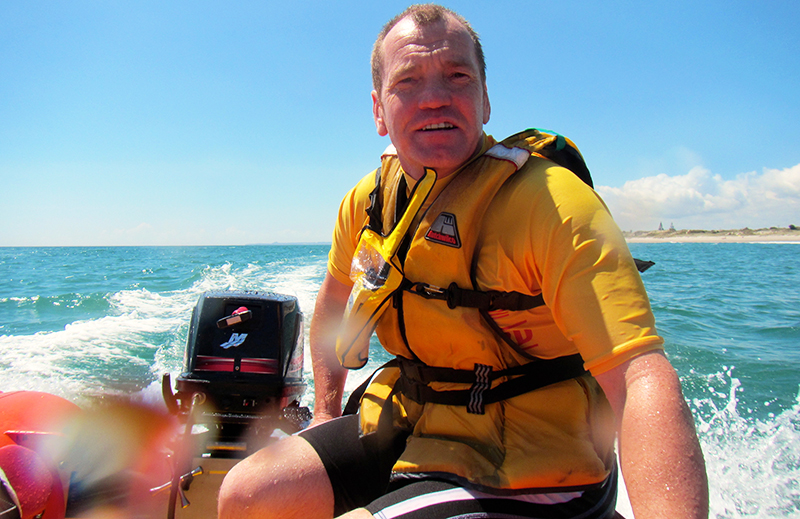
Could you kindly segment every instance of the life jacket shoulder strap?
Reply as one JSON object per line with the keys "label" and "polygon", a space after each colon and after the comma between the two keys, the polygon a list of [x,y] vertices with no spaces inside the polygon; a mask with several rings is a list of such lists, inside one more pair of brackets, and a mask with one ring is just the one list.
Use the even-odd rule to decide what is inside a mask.
{"label": "life jacket shoulder strap", "polygon": [[374,230],[381,233],[382,225],[382,209],[381,184],[381,167],[378,167],[375,171],[375,185],[369,196],[370,204],[367,208],[366,211],[368,217],[367,224]]}
{"label": "life jacket shoulder strap", "polygon": [[[375,171],[375,185],[369,196],[370,205],[366,208],[367,220],[366,226],[376,232],[384,235],[383,222],[383,208],[384,202],[382,194],[383,190],[382,182],[382,167],[378,167]],[[394,222],[397,222],[403,214],[409,202],[409,198],[406,192],[407,188],[407,183],[405,177],[401,175],[399,182],[397,193],[397,198],[394,210]]]}

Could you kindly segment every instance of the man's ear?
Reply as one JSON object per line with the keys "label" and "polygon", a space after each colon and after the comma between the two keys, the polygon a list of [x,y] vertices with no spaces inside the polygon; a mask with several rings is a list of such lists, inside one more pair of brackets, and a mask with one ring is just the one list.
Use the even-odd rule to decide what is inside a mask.
{"label": "man's ear", "polygon": [[376,126],[377,132],[380,136],[384,136],[388,135],[388,131],[385,123],[384,116],[383,108],[380,101],[377,91],[373,90],[371,94],[373,103],[373,115]]}
{"label": "man's ear", "polygon": [[484,88],[483,111],[484,115],[483,120],[483,124],[487,124],[489,122],[491,110],[491,107],[488,94],[488,87],[484,83]]}

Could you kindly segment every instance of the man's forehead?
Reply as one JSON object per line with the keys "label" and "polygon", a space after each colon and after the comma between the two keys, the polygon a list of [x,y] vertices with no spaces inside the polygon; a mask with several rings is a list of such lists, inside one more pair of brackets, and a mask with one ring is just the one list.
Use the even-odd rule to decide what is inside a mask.
{"label": "man's forehead", "polygon": [[454,43],[458,46],[465,45],[469,50],[468,54],[461,59],[466,64],[476,58],[475,54],[474,45],[467,29],[453,17],[449,17],[430,24],[419,26],[408,16],[396,24],[389,32],[383,42],[384,55],[390,60],[400,58],[398,55],[412,54],[416,52],[423,53],[433,53],[444,48],[452,47]]}

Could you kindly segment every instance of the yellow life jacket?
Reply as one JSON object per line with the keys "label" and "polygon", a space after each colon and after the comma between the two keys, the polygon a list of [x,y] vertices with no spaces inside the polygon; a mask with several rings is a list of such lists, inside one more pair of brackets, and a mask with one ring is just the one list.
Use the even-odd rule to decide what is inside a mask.
{"label": "yellow life jacket", "polygon": [[[478,230],[489,205],[506,181],[521,169],[542,144],[542,133],[528,132],[504,140],[463,167],[411,227],[405,254],[399,251],[405,281],[377,323],[376,333],[385,349],[401,359],[400,367],[389,367],[376,376],[361,399],[360,414],[363,433],[378,432],[378,423],[387,420],[387,408],[393,425],[411,430],[405,450],[394,467],[394,473],[428,473],[478,486],[512,490],[593,485],[606,479],[613,454],[613,433],[613,429],[607,402],[595,380],[575,364],[575,358],[540,361],[523,352],[493,327],[488,313],[470,305],[463,306],[435,293],[438,287],[461,287],[468,294],[483,294],[473,275],[475,252],[480,246]],[[398,197],[405,195],[404,176],[396,154],[383,156],[377,193],[382,232],[388,235],[402,212],[395,211]],[[568,365],[548,381],[547,372],[536,367],[565,361]],[[525,287],[515,287],[514,293],[529,303],[538,297]],[[475,403],[489,393],[496,397]],[[531,378],[542,379],[531,386]],[[391,398],[392,406],[383,405]]]}

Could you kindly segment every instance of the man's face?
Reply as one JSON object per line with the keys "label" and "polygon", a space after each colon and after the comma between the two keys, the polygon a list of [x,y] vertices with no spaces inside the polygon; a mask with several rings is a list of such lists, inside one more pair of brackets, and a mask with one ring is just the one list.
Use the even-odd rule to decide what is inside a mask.
{"label": "man's face", "polygon": [[434,168],[441,178],[451,174],[470,158],[482,142],[483,126],[489,120],[490,108],[487,91],[482,79],[473,43],[466,28],[450,17],[443,21],[419,28],[408,18],[400,21],[387,35],[383,43],[382,87],[380,92],[372,91],[374,117],[378,133],[382,136],[389,135],[405,172],[415,178],[420,178],[424,167]]}

